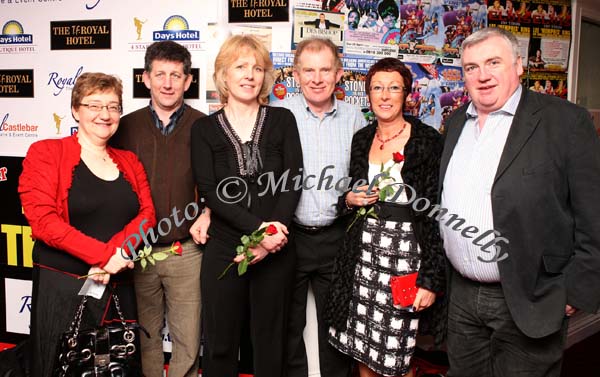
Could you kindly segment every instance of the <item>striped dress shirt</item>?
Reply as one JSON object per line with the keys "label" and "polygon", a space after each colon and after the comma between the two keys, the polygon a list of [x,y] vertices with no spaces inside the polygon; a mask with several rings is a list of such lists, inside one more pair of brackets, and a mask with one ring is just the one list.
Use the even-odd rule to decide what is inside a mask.
{"label": "striped dress shirt", "polygon": [[[495,254],[493,245],[485,250],[492,252],[483,251],[481,246],[474,245],[474,238],[494,229],[491,195],[494,178],[521,95],[522,89],[520,85],[502,108],[489,114],[481,131],[479,130],[477,112],[472,101],[467,110],[467,120],[454,149],[444,179],[441,206],[449,211],[440,221],[440,228],[446,253],[454,268],[465,277],[480,282],[500,282],[500,277],[497,262],[487,262],[477,259],[491,260]],[[466,238],[460,231],[468,226],[477,227],[478,231],[472,238]],[[460,228],[454,229],[457,222],[447,223],[451,213],[466,221]],[[495,238],[492,232],[478,241],[478,245],[484,245]],[[497,243],[502,248],[503,243]]]}
{"label": "striped dress shirt", "polygon": [[287,108],[294,114],[297,124],[302,146],[304,167],[303,174],[303,188],[301,197],[295,213],[295,222],[307,226],[326,226],[332,224],[336,217],[336,206],[339,196],[346,190],[343,179],[348,176],[352,138],[355,132],[367,124],[359,108],[335,99],[332,109],[324,114],[322,119],[310,110],[303,95],[297,95],[275,103],[271,105]]}

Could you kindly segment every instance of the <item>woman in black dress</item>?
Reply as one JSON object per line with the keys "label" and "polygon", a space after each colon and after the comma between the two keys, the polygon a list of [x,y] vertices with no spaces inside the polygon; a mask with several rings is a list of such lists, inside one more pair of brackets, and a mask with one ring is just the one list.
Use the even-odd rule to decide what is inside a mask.
{"label": "woman in black dress", "polygon": [[[88,298],[81,329],[120,319],[110,301],[110,290],[115,289],[126,319],[135,321],[137,317],[131,272],[134,263],[122,248],[128,236],[147,229],[156,223],[149,187],[143,167],[133,153],[108,147],[107,142],[117,129],[122,109],[122,83],[117,77],[99,73],[84,73],[76,80],[71,99],[72,115],[79,124],[78,134],[61,139],[40,141],[33,144],[25,157],[19,183],[19,192],[25,215],[29,222],[35,242],[33,253],[31,334],[32,352],[32,375],[38,377],[50,376],[53,372],[60,334],[68,330],[81,299],[78,293],[86,281],[77,277],[91,274],[90,279],[100,284],[97,298]],[[111,288],[102,290],[109,283]]]}
{"label": "woman in black dress", "polygon": [[[254,375],[258,377],[281,377],[284,373],[284,350],[288,310],[294,273],[295,256],[285,245],[287,241],[287,227],[291,222],[300,194],[300,187],[294,187],[293,178],[299,176],[302,168],[302,151],[294,116],[286,109],[265,106],[273,81],[273,68],[268,52],[256,38],[249,36],[233,36],[224,43],[215,61],[215,83],[224,107],[210,116],[198,120],[192,129],[192,163],[200,194],[212,212],[212,221],[202,263],[202,277],[204,350],[202,362],[203,374],[208,377],[222,377],[237,376],[238,354],[242,327],[249,321],[254,360]],[[251,249],[254,256],[246,273],[239,276],[236,268],[230,269],[221,280],[217,278],[232,261],[241,262],[241,258],[236,256],[236,246],[242,243],[239,238],[272,224],[279,230],[275,235],[265,237],[257,247]]]}

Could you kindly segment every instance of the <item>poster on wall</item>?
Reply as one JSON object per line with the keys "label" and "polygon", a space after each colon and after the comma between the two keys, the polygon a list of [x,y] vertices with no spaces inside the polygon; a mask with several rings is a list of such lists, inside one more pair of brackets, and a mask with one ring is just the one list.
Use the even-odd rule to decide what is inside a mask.
{"label": "poster on wall", "polygon": [[[444,82],[440,78],[440,66],[434,64],[416,63],[406,63],[412,74],[413,78],[412,89],[405,101],[405,113],[418,118],[426,124],[439,130],[441,124],[443,110],[441,100],[444,93],[449,91],[449,84]],[[451,67],[447,69],[457,70],[457,68]]]}
{"label": "poster on wall", "polygon": [[[487,21],[481,17],[488,11],[484,10],[486,1],[445,0],[442,7],[439,0],[431,0],[431,6],[429,14],[435,27],[443,31],[443,39],[441,50],[442,61],[444,65],[460,66],[460,50],[462,43],[469,35],[483,27],[487,27]],[[439,47],[439,36],[429,43]]]}
{"label": "poster on wall", "polygon": [[568,93],[567,82],[567,74],[558,72],[530,72],[528,81],[530,90],[544,94],[553,95],[567,100]]}
{"label": "poster on wall", "polygon": [[519,46],[520,56],[523,57],[522,62],[523,67],[526,68],[528,64],[527,58],[528,54],[531,31],[531,13],[528,9],[528,3],[524,1],[519,3],[508,0],[495,0],[488,13],[489,17],[488,22],[488,26],[502,28],[514,34],[519,42]]}
{"label": "poster on wall", "polygon": [[[400,11],[400,27],[399,58],[405,62],[426,63],[431,64],[435,62],[442,43],[442,35],[439,30],[437,19],[438,16],[434,14],[430,17],[429,13],[432,9],[431,4],[407,3],[401,4]],[[428,5],[427,12],[425,10],[425,5]]]}
{"label": "poster on wall", "polygon": [[381,58],[398,56],[398,44],[400,40],[399,19],[399,1],[389,0],[384,0],[378,4],[373,2],[347,2],[345,11],[347,22],[344,26],[344,52],[348,55],[366,55]]}
{"label": "poster on wall", "polygon": [[569,0],[546,0],[531,3],[535,8],[531,13],[532,36],[529,46],[528,62],[530,72],[548,71],[553,72],[566,72],[568,67],[571,32],[570,27],[570,4]]}
{"label": "poster on wall", "polygon": [[293,76],[293,68],[294,54],[290,52],[272,52],[270,55],[274,66],[275,78],[274,84],[270,96],[270,101],[280,100],[300,94],[300,90],[299,85]]}
{"label": "poster on wall", "polygon": [[341,52],[343,45],[343,27],[345,19],[345,14],[326,11],[320,11],[308,9],[299,9],[295,8],[294,12],[291,49],[295,50],[297,44],[302,40],[313,37],[327,38],[333,41]]}
{"label": "poster on wall", "polygon": [[[369,114],[369,102],[367,96],[367,90],[365,86],[365,81],[366,75],[369,69],[379,58],[360,56],[353,56],[351,57],[344,57],[342,61],[344,73],[336,88],[335,94],[337,98],[355,106],[359,107],[364,114]],[[367,119],[370,120],[369,115],[367,115]]]}

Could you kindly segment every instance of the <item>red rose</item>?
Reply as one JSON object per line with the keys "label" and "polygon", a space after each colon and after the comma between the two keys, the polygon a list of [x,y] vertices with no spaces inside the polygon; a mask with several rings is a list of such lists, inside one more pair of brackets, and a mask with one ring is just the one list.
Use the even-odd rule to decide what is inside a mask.
{"label": "red rose", "polygon": [[178,241],[177,241],[173,244],[172,249],[173,254],[182,255],[183,251],[183,249],[180,242]]}
{"label": "red rose", "polygon": [[278,231],[276,227],[272,224],[268,226],[265,232],[268,235],[273,235],[277,233]]}
{"label": "red rose", "polygon": [[402,153],[398,152],[393,152],[392,156],[395,163],[399,163],[404,161],[404,155]]}

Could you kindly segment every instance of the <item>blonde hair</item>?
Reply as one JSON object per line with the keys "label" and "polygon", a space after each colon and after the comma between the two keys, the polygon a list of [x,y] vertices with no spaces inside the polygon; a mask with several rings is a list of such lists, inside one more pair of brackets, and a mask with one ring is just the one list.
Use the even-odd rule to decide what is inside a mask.
{"label": "blonde hair", "polygon": [[213,79],[222,103],[228,103],[229,89],[225,81],[225,77],[227,70],[242,53],[247,52],[253,53],[257,61],[264,68],[264,78],[258,98],[258,102],[263,105],[268,104],[268,99],[274,80],[274,68],[268,51],[257,38],[251,35],[235,35],[230,37],[223,43],[215,60]]}

